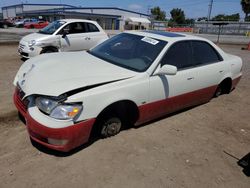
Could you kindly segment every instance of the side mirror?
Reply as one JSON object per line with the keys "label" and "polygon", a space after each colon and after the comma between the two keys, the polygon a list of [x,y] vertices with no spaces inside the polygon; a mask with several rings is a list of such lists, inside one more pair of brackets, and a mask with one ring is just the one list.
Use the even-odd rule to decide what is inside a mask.
{"label": "side mirror", "polygon": [[156,73],[156,75],[176,75],[177,73],[177,67],[176,66],[165,64],[167,65],[163,65]]}
{"label": "side mirror", "polygon": [[62,39],[63,38],[65,38],[68,33],[69,35],[69,29],[63,29]]}

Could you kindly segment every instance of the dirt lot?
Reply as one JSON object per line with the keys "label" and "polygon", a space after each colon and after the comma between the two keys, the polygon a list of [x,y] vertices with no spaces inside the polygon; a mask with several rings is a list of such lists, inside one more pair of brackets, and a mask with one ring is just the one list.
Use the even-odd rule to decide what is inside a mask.
{"label": "dirt lot", "polygon": [[241,56],[244,61],[244,76],[236,89],[230,94],[212,100],[208,103],[154,122],[142,127],[129,129],[112,138],[99,140],[88,146],[68,155],[61,156],[56,153],[34,147],[29,140],[25,125],[18,120],[17,113],[12,102],[12,94],[14,89],[12,82],[15,74],[22,62],[16,52],[16,46],[11,45],[7,46],[0,46],[0,153],[0,187],[26,187],[124,187],[250,187],[250,178],[245,175],[237,164],[237,160],[225,153],[226,152],[240,158],[250,152],[250,102],[249,98],[250,90],[250,51],[241,51],[239,46],[221,46],[226,51]]}

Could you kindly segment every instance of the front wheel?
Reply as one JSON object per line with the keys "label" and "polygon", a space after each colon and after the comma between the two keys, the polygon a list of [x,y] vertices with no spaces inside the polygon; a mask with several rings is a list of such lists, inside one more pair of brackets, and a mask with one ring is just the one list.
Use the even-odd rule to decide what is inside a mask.
{"label": "front wheel", "polygon": [[222,96],[222,87],[219,85],[216,90],[214,96],[216,98],[220,96],[221,94]]}
{"label": "front wheel", "polygon": [[104,137],[104,138],[113,136],[117,134],[121,131],[122,126],[122,122],[120,118],[116,117],[108,117],[110,118],[106,118],[102,121],[101,126],[101,136]]}

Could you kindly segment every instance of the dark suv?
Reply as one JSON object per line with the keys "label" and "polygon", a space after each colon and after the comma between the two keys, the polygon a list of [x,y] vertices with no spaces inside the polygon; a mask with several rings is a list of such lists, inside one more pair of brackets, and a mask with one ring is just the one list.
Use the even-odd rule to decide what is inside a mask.
{"label": "dark suv", "polygon": [[13,27],[14,26],[13,23],[9,22],[11,21],[5,20],[0,20],[0,28],[6,28],[7,29],[9,27]]}

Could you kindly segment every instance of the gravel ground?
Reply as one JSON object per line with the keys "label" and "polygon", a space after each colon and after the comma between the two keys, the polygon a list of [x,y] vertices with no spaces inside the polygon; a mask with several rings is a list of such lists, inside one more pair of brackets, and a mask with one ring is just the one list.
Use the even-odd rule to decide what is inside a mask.
{"label": "gravel ground", "polygon": [[19,187],[19,188],[40,187],[137,187],[213,187],[242,187],[249,188],[250,178],[245,175],[237,164],[237,160],[226,153],[233,155],[240,158],[250,152],[250,102],[249,98],[250,88],[250,51],[242,51],[239,46],[221,46],[225,51],[241,56],[244,62],[243,73],[244,75],[237,88],[231,93],[212,100],[208,103],[150,123],[144,126],[127,130],[114,137],[107,139],[101,139],[72,153],[65,155],[50,151],[31,144],[24,124],[18,119],[16,110],[12,102],[12,94],[14,89],[12,82],[15,74],[22,63],[16,52],[17,46],[11,45],[0,45],[0,143],[0,188]]}

